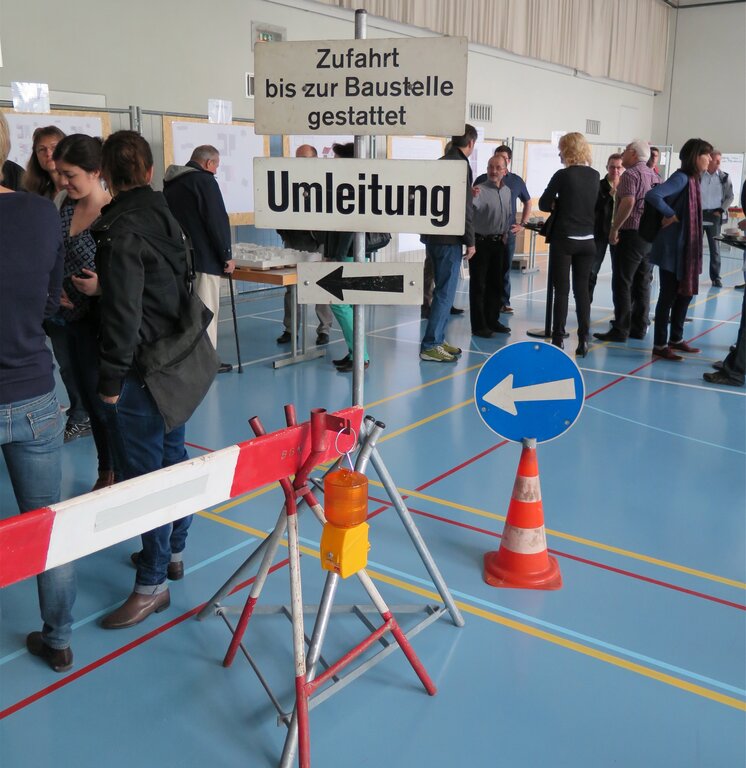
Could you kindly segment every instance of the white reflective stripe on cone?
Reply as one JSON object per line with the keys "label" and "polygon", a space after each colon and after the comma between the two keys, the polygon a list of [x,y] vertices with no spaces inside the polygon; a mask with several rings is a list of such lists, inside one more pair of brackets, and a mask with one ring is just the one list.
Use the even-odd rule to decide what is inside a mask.
{"label": "white reflective stripe on cone", "polygon": [[506,524],[502,535],[501,546],[517,554],[537,554],[547,550],[547,545],[545,531],[544,527],[528,529],[516,527]]}
{"label": "white reflective stripe on cone", "polygon": [[517,475],[515,481],[512,496],[516,500],[528,502],[541,501],[541,494],[540,485],[538,476],[528,477]]}

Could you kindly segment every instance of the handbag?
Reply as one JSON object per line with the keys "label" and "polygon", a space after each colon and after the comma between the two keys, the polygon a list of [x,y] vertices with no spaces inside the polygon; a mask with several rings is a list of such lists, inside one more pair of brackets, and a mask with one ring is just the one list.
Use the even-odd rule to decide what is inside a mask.
{"label": "handbag", "polygon": [[193,292],[182,309],[180,326],[176,332],[155,341],[140,345],[135,356],[135,365],[144,383],[152,396],[163,419],[167,433],[186,423],[206,395],[217,373],[220,363],[219,358],[205,331],[214,315]]}
{"label": "handbag", "polygon": [[374,233],[365,232],[365,250],[366,254],[370,254],[379,250],[387,246],[391,240],[391,234],[384,232],[372,232]]}
{"label": "handbag", "polygon": [[555,221],[555,213],[553,210],[548,217],[544,220],[539,230],[539,234],[544,238],[547,243],[551,243],[552,230],[553,232]]}
{"label": "handbag", "polygon": [[648,243],[653,243],[657,236],[662,226],[663,214],[659,211],[646,200],[643,209],[638,229],[639,236]]}

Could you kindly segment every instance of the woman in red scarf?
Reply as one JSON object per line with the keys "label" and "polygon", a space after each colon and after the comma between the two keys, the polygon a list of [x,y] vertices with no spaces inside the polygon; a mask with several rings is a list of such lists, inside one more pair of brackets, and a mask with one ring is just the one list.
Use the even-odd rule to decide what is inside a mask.
{"label": "woman in red scarf", "polygon": [[653,357],[679,362],[684,358],[676,352],[699,353],[700,349],[689,346],[683,339],[684,322],[692,296],[698,293],[698,280],[702,267],[702,210],[700,190],[700,175],[708,166],[713,146],[700,138],[688,139],[679,152],[681,167],[667,181],[652,188],[645,196],[645,200],[663,215],[662,227],[653,243],[649,258],[650,263],[659,266],[660,290],[655,312]]}

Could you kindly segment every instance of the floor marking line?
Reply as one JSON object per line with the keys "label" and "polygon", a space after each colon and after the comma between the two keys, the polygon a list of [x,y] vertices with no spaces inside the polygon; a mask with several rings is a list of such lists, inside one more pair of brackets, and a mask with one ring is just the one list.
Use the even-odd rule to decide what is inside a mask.
{"label": "floor marking line", "polygon": [[[746,605],[723,599],[716,596],[690,589],[684,587],[613,566],[559,550],[550,547],[547,551],[551,554],[632,578],[717,603],[740,610],[746,611]],[[416,509],[410,506],[408,508],[411,513],[457,527],[473,531],[481,534],[500,539],[503,534]],[[383,504],[382,508],[376,510],[368,516],[368,520],[393,506],[391,502],[370,497],[372,501]]]}
{"label": "floor marking line", "polygon": [[[741,589],[746,589],[746,583],[650,556],[549,528],[545,528],[546,534],[575,543],[613,553],[625,557],[690,575]],[[426,494],[413,490],[396,487],[402,496],[409,496],[490,519],[505,522],[505,516]],[[383,487],[379,481],[369,480],[369,484]]]}
{"label": "floor marking line", "polygon": [[637,376],[628,374],[624,374],[585,367],[581,367],[583,371],[591,373],[627,378],[648,383],[655,383],[672,386],[694,389],[707,392],[717,392],[742,397],[746,397],[746,393],[738,391],[733,388],[728,389],[683,382],[673,381],[646,376]]}
{"label": "floor marking line", "polygon": [[[153,638],[180,624],[200,612],[208,603],[202,603],[179,616],[150,631],[144,635],[90,663],[31,695],[0,711],[0,721],[26,707],[30,705],[111,661],[138,647]],[[235,586],[230,595],[240,591],[253,582],[255,577]],[[272,573],[289,564],[289,560],[285,559],[272,566],[269,573]]]}
{"label": "floor marking line", "polygon": [[[482,608],[459,601],[455,601],[459,608],[465,612],[568,649],[669,685],[742,711],[746,711],[746,702],[677,678],[669,674],[645,667],[641,664],[623,659],[606,652],[590,647],[585,646],[575,641],[563,638],[541,629],[522,623],[510,618],[494,614]],[[440,597],[437,593],[405,583],[386,575],[369,571],[371,577],[388,584],[417,594],[428,599],[439,601]]]}
{"label": "floor marking line", "polygon": [[380,444],[437,419],[445,415],[447,415],[473,403],[473,398],[452,406],[406,426],[392,432],[377,440],[378,444]]}
{"label": "floor marking line", "polygon": [[686,440],[710,447],[736,453],[740,455],[746,455],[746,451],[741,450],[699,439],[669,430],[658,427],[610,412],[588,404],[586,407],[601,414],[627,422],[643,428],[669,435],[684,440]]}
{"label": "floor marking line", "polygon": [[364,406],[366,412],[370,409],[374,407],[410,394],[416,393],[434,385],[447,381],[470,372],[480,367],[480,365],[476,365],[455,371],[450,374],[416,386],[385,398],[369,403]]}

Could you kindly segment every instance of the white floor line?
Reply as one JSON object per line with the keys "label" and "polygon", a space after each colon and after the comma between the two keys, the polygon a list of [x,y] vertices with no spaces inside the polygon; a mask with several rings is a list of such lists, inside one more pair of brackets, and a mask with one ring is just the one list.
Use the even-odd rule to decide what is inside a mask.
{"label": "white floor line", "polygon": [[746,391],[741,391],[737,388],[721,388],[708,385],[693,384],[682,382],[663,380],[655,378],[615,372],[599,369],[594,369],[585,367],[581,367],[581,371],[600,374],[618,378],[625,378],[643,381],[647,383],[656,383],[700,390],[711,392],[723,393],[740,397],[746,397]]}
{"label": "white floor line", "polygon": [[585,407],[589,409],[607,416],[627,422],[650,430],[659,432],[670,435],[674,437],[730,452],[746,455],[746,451],[699,439],[669,430],[654,426],[647,423],[632,419],[586,404]]}

